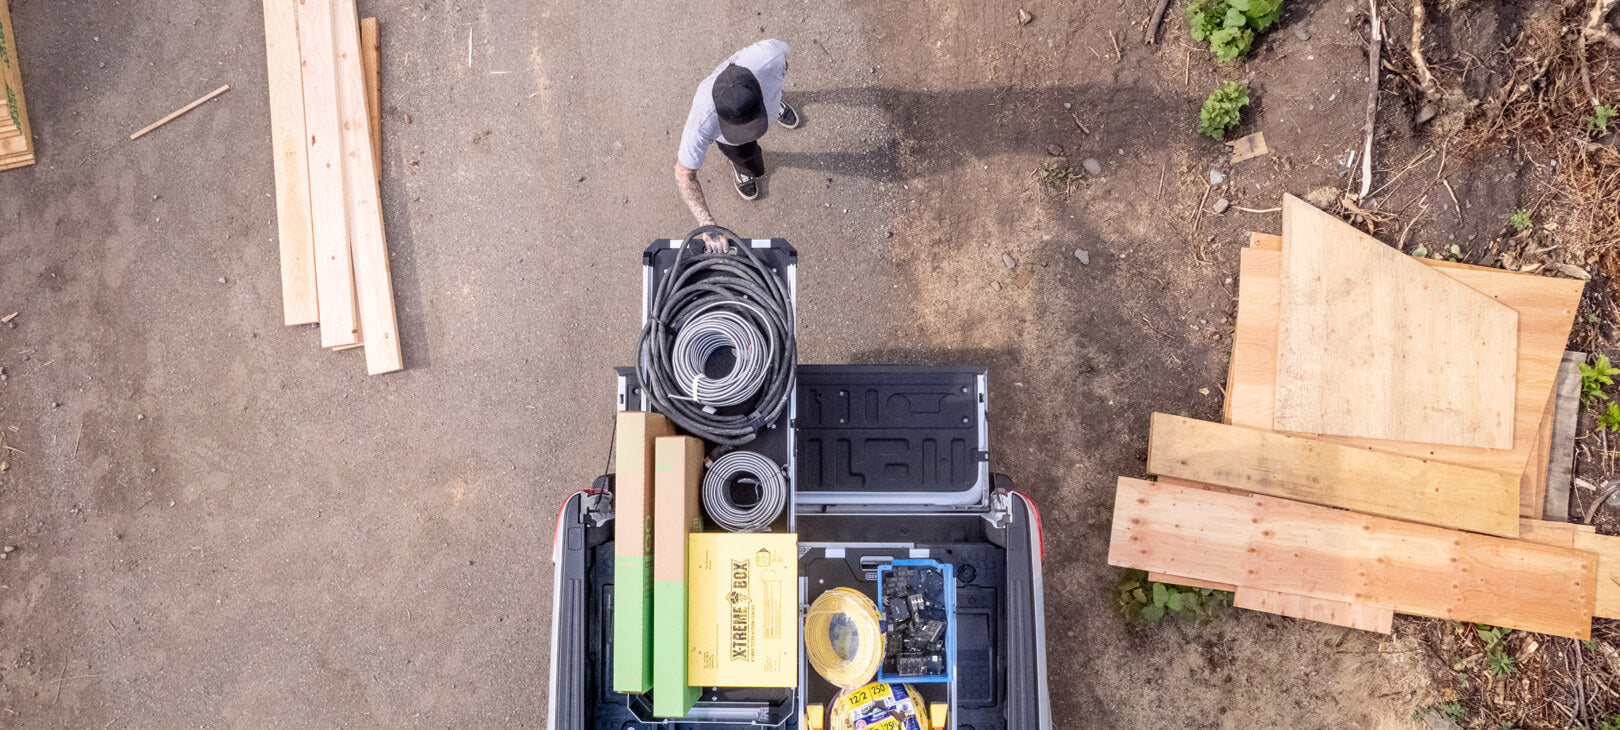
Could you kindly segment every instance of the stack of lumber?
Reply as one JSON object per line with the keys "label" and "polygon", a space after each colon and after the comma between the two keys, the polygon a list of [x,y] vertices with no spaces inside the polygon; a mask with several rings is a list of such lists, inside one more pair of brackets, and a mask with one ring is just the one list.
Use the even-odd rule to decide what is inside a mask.
{"label": "stack of lumber", "polygon": [[1620,619],[1620,537],[1598,536],[1591,527],[1543,519],[1556,500],[1548,496],[1548,470],[1569,469],[1550,456],[1559,413],[1571,411],[1554,387],[1568,367],[1564,349],[1582,293],[1582,282],[1409,257],[1290,195],[1283,203],[1283,236],[1255,235],[1241,256],[1237,323],[1221,424],[1157,414],[1153,415],[1147,467],[1156,482],[1121,477],[1117,485],[1109,564],[1148,571],[1153,580],[1234,591],[1236,606],[1388,634],[1395,612],[1493,625],[1586,639],[1594,616]]}
{"label": "stack of lumber", "polygon": [[264,0],[270,103],[285,325],[320,323],[321,346],[334,349],[364,348],[367,370],[371,375],[403,369],[379,194],[381,165],[377,27],[374,19],[359,20],[355,0]]}
{"label": "stack of lumber", "polygon": [[9,12],[7,0],[0,0],[0,170],[4,170],[34,164],[35,160],[33,143],[23,95],[21,75],[16,48],[16,40]]}

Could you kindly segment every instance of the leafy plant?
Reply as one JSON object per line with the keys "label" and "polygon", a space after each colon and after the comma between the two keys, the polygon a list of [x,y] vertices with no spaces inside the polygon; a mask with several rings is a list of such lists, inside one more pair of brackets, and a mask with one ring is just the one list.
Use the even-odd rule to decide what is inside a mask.
{"label": "leafy plant", "polygon": [[1080,177],[1075,169],[1058,160],[1048,160],[1036,173],[1036,177],[1043,186],[1056,191],[1066,192],[1072,182]]}
{"label": "leafy plant", "polygon": [[1588,131],[1607,132],[1607,126],[1609,121],[1620,114],[1612,105],[1599,105],[1594,108],[1594,114],[1583,117],[1583,128]]}
{"label": "leafy plant", "polygon": [[1484,624],[1476,624],[1476,631],[1481,640],[1486,644],[1487,649],[1498,646],[1506,637],[1512,633],[1513,629],[1500,627],[1496,627]]}
{"label": "leafy plant", "polygon": [[1583,641],[1583,646],[1589,651],[1596,651],[1602,644],[1602,640],[1594,637]]}
{"label": "leafy plant", "polygon": [[1193,0],[1186,11],[1194,40],[1209,42],[1211,49],[1221,61],[1228,62],[1250,50],[1258,32],[1266,30],[1276,22],[1280,16],[1282,0]]}
{"label": "leafy plant", "polygon": [[1620,406],[1611,401],[1607,405],[1607,409],[1598,413],[1599,428],[1613,432],[1620,432]]}
{"label": "leafy plant", "polygon": [[1246,85],[1235,81],[1228,81],[1213,91],[1201,107],[1198,131],[1219,140],[1224,138],[1227,131],[1238,124],[1241,108],[1250,103],[1249,90]]}
{"label": "leafy plant", "polygon": [[1534,224],[1528,212],[1523,209],[1518,209],[1510,216],[1509,223],[1516,231],[1522,232],[1530,228]]}
{"label": "leafy plant", "polygon": [[1596,725],[1590,726],[1591,730],[1620,730],[1620,713],[1607,720],[1598,720]]}
{"label": "leafy plant", "polygon": [[1439,706],[1437,709],[1448,719],[1455,720],[1462,718],[1464,710],[1460,703],[1456,701],[1451,701]]}
{"label": "leafy plant", "polygon": [[1614,384],[1613,376],[1620,375],[1620,369],[1613,366],[1605,355],[1599,354],[1592,365],[1583,362],[1578,364],[1582,380],[1582,392],[1583,400],[1590,402],[1601,400],[1609,400],[1605,388]]}
{"label": "leafy plant", "polygon": [[1487,654],[1487,660],[1491,674],[1497,676],[1504,676],[1512,673],[1516,668],[1514,658],[1505,652],[1498,649]]}
{"label": "leafy plant", "polygon": [[1129,569],[1116,587],[1116,604],[1122,615],[1128,619],[1158,622],[1167,615],[1174,614],[1184,619],[1207,622],[1221,609],[1231,605],[1232,592],[1161,583],[1147,580],[1147,573]]}

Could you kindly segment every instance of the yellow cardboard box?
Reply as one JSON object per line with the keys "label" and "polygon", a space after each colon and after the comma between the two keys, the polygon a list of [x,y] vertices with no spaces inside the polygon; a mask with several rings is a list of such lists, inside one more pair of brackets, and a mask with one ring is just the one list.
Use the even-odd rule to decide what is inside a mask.
{"label": "yellow cardboard box", "polygon": [[697,687],[793,687],[797,686],[798,608],[797,534],[769,533],[694,533],[689,536],[688,682]]}

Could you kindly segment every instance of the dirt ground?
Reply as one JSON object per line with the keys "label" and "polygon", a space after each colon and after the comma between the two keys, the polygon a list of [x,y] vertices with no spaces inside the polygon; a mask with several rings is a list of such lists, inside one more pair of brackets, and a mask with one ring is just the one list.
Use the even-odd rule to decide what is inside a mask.
{"label": "dirt ground", "polygon": [[[1149,413],[1219,417],[1240,246],[1250,230],[1281,232],[1277,213],[1197,214],[1201,200],[1270,209],[1282,194],[1346,188],[1346,155],[1360,147],[1366,71],[1361,3],[1297,0],[1246,61],[1222,66],[1189,39],[1179,3],[1167,14],[1156,45],[1144,45],[1145,3],[1029,1],[1026,26],[1015,2],[466,2],[360,3],[382,23],[386,219],[407,371],[368,379],[358,352],[320,352],[315,330],[281,326],[260,4],[251,3],[12,0],[40,164],[0,175],[0,314],[20,313],[0,334],[0,425],[15,452],[0,479],[0,541],[18,548],[0,563],[0,726],[543,726],[550,625],[550,548],[556,505],[603,470],[611,424],[613,366],[630,362],[638,323],[640,248],[691,226],[669,177],[692,86],[732,50],[767,36],[793,45],[788,93],[807,123],[764,138],[771,173],[760,202],[738,201],[718,154],[701,174],[720,221],[749,236],[786,236],[800,249],[800,351],[803,362],[965,362],[991,367],[992,460],[1043,508],[1051,694],[1059,728],[1402,728],[1435,694],[1404,618],[1391,638],[1231,609],[1208,625],[1127,623],[1115,613],[1106,549],[1114,477],[1142,475]],[[1480,154],[1446,176],[1463,208],[1433,189],[1407,243],[1482,251],[1528,197],[1537,162]],[[1222,144],[1194,132],[1201,100],[1224,79],[1248,80],[1256,95],[1237,134],[1263,130],[1273,154],[1232,166]],[[1437,23],[1447,48],[1497,42],[1520,21],[1516,6],[1483,3],[1456,28]],[[1383,179],[1433,143],[1399,123],[1381,132]],[[127,134],[224,82],[229,93],[137,142]],[[1033,173],[1052,159],[1090,173],[1062,194],[1041,188]]]}

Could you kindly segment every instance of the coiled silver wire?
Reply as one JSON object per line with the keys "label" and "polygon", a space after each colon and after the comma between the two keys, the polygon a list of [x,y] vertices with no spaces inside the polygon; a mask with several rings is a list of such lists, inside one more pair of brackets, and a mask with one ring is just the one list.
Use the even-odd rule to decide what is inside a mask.
{"label": "coiled silver wire", "polygon": [[[746,451],[732,451],[713,461],[704,479],[702,497],[704,507],[711,520],[732,532],[760,532],[769,528],[787,503],[788,487],[783,470],[773,460],[756,452]],[[744,508],[733,501],[731,491],[733,481],[750,479],[758,484],[761,498],[754,504]]]}
{"label": "coiled silver wire", "polygon": [[[705,406],[724,407],[745,402],[757,393],[769,374],[776,342],[767,343],[758,324],[731,310],[736,309],[752,310],[761,322],[765,317],[758,307],[745,302],[715,302],[702,307],[677,333],[671,354],[671,360],[677,384],[685,388],[687,396]],[[730,348],[735,355],[731,371],[718,378],[709,378],[703,370],[709,358],[724,348]]]}

